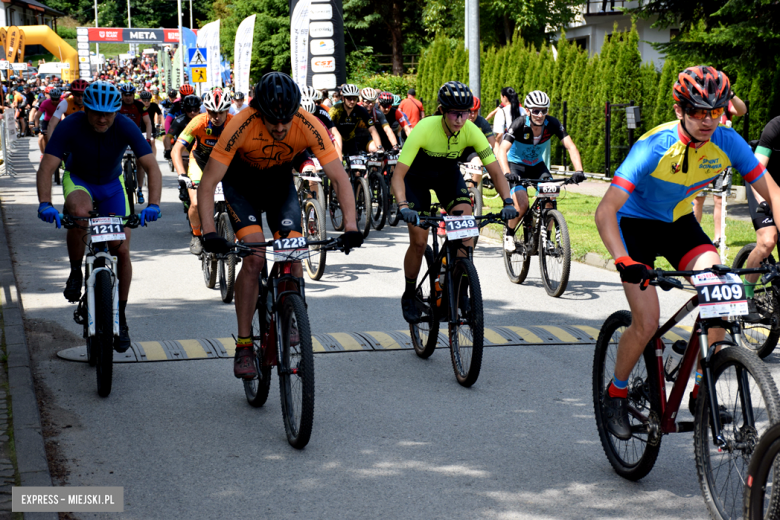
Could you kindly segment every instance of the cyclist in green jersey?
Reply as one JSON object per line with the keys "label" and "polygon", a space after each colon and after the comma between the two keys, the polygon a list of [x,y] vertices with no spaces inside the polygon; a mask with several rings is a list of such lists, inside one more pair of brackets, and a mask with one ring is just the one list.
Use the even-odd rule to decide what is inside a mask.
{"label": "cyclist in green jersey", "polygon": [[[500,216],[505,220],[517,218],[518,214],[509,195],[509,185],[501,171],[486,137],[480,129],[469,120],[469,111],[473,107],[474,99],[470,89],[461,82],[451,81],[441,87],[438,94],[438,115],[425,118],[419,122],[405,143],[392,178],[392,187],[397,199],[402,218],[408,223],[410,245],[405,255],[404,268],[406,283],[402,303],[404,318],[411,323],[419,321],[421,315],[413,302],[417,278],[427,243],[428,231],[418,227],[420,214],[429,215],[431,203],[430,190],[434,190],[443,209],[450,214],[471,215],[472,209],[468,192],[458,166],[461,155],[466,148],[473,147],[487,168],[505,205]],[[474,244],[471,239],[466,239],[463,244],[469,248]],[[466,251],[459,251],[459,255],[465,256]]]}

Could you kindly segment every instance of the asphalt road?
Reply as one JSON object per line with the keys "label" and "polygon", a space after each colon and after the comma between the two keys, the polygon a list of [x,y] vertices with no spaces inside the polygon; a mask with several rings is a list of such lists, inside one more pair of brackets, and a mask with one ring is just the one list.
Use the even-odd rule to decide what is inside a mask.
{"label": "asphalt road", "polygon": [[[246,404],[241,383],[232,376],[231,360],[115,364],[113,390],[106,400],[96,395],[94,368],[57,358],[56,351],[84,343],[61,291],[68,273],[64,231],[36,219],[35,171],[39,155],[30,141],[30,165],[18,165],[16,177],[0,177],[0,187],[38,380],[56,482],[74,486],[124,486],[125,513],[107,515],[75,514],[77,518],[173,519],[255,517],[259,518],[540,519],[601,518],[707,518],[694,467],[692,433],[667,436],[654,470],[640,482],[629,482],[615,475],[602,450],[594,422],[590,387],[593,345],[547,345],[486,348],[480,379],[467,390],[456,383],[447,350],[438,350],[429,360],[418,359],[411,350],[317,354],[315,423],[311,443],[301,452],[289,447],[284,432],[275,375],[267,405],[257,410]],[[236,333],[233,306],[221,303],[218,291],[205,288],[197,259],[188,253],[188,228],[177,197],[175,177],[164,169],[163,219],[133,233],[134,277],[127,314],[134,342],[225,337]],[[372,232],[365,246],[349,255],[330,254],[324,278],[307,284],[308,309],[313,332],[393,331],[406,329],[399,302],[403,286],[402,260],[408,241],[401,227]],[[483,290],[486,326],[585,325],[598,328],[610,313],[627,307],[617,274],[574,262],[568,291],[558,300],[545,295],[535,261],[525,285],[509,284],[498,247],[483,240],[475,256]],[[676,291],[661,294],[664,318],[670,316],[689,296]],[[768,359],[773,373],[778,373],[778,356]],[[62,195],[55,191],[55,205],[61,205]]]}

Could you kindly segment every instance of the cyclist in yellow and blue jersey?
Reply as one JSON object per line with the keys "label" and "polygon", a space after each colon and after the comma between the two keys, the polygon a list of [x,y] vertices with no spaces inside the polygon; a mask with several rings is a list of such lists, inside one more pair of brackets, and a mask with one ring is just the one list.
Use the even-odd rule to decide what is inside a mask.
{"label": "cyclist in yellow and blue jersey", "polygon": [[[628,420],[627,383],[629,376],[645,347],[658,328],[660,309],[655,287],[648,287],[648,274],[658,256],[664,256],[674,268],[681,270],[702,270],[721,262],[716,249],[693,215],[692,203],[697,193],[703,189],[725,168],[732,166],[742,174],[745,180],[774,207],[780,207],[780,189],[753,155],[749,146],[733,129],[718,125],[718,121],[729,101],[730,83],[725,74],[711,67],[689,67],[679,74],[673,89],[677,121],[661,125],[641,137],[617,171],[611,185],[596,212],[596,222],[603,242],[615,260],[632,314],[632,323],[620,339],[613,378],[603,397],[602,405],[609,433],[622,440],[630,439],[632,434]],[[702,375],[697,367],[696,384],[689,400],[689,408],[693,408]],[[723,340],[724,329],[713,329],[709,335],[710,343]],[[720,410],[724,419],[728,411]]]}

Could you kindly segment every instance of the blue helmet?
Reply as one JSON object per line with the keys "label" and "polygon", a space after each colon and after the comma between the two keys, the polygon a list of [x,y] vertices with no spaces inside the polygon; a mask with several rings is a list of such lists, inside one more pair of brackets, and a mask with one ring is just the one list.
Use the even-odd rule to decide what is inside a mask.
{"label": "blue helmet", "polygon": [[136,92],[136,88],[133,83],[127,82],[120,85],[119,89],[122,93],[133,94]]}
{"label": "blue helmet", "polygon": [[121,96],[117,88],[108,82],[102,81],[98,81],[90,84],[84,92],[83,104],[91,110],[102,112],[115,112],[119,111],[122,105]]}

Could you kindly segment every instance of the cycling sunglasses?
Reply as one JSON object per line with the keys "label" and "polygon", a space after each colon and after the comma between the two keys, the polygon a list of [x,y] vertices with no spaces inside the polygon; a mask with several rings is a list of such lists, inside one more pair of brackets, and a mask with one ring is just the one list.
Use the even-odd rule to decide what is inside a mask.
{"label": "cycling sunglasses", "polygon": [[723,107],[707,110],[709,109],[702,109],[690,107],[685,107],[685,113],[693,119],[699,120],[703,120],[709,115],[714,120],[720,118],[723,114],[725,110],[725,107]]}
{"label": "cycling sunglasses", "polygon": [[447,114],[450,119],[456,120],[460,118],[463,119],[468,118],[470,113],[469,111],[448,111]]}
{"label": "cycling sunglasses", "polygon": [[548,113],[548,109],[530,109],[530,114],[536,116],[545,115]]}
{"label": "cycling sunglasses", "polygon": [[294,115],[288,118],[280,119],[275,119],[267,117],[265,119],[270,125],[275,126],[279,124],[283,124],[283,125],[287,124],[291,122],[294,116]]}

